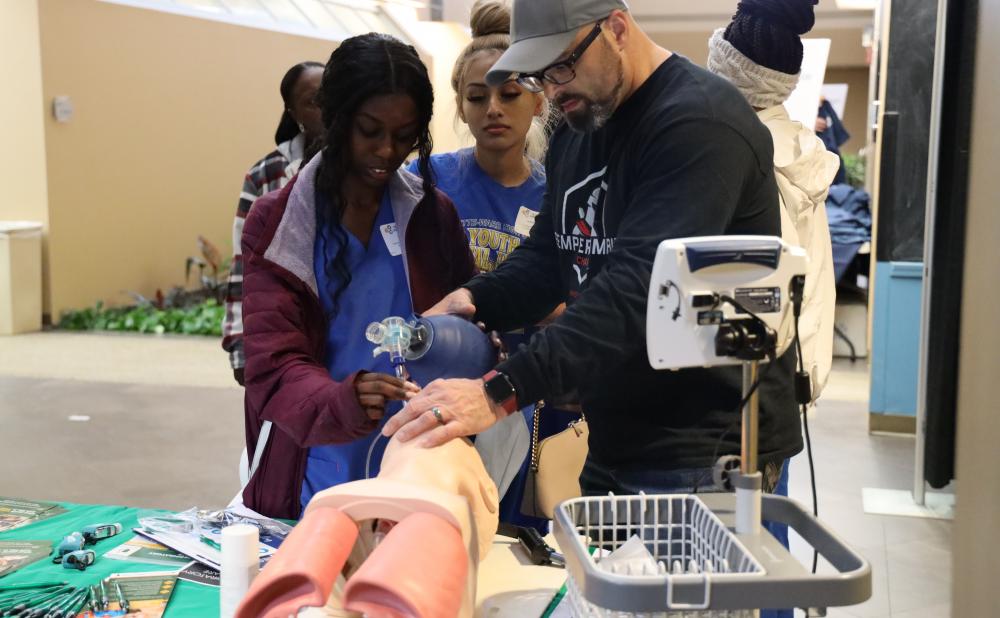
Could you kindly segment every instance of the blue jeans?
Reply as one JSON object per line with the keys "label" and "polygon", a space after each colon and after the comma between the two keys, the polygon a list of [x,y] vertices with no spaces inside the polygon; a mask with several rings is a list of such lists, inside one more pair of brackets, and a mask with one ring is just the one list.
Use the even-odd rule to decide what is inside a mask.
{"label": "blue jeans", "polygon": [[[604,496],[611,492],[620,495],[644,493],[649,494],[691,493],[712,493],[718,491],[713,481],[711,468],[696,468],[669,470],[642,468],[614,469],[608,468],[588,457],[580,477],[581,490],[584,496]],[[787,496],[789,463],[786,459],[780,466],[771,463],[765,464],[763,484],[764,491],[778,495]],[[788,549],[787,525],[764,521],[764,526]],[[766,609],[761,611],[760,618],[793,618],[793,609]]]}

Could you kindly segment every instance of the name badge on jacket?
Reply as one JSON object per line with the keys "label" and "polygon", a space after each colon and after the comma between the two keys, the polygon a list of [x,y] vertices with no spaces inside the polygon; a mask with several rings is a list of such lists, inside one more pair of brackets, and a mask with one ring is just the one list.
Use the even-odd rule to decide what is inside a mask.
{"label": "name badge on jacket", "polygon": [[385,244],[391,256],[401,256],[401,243],[397,231],[397,225],[394,223],[389,223],[379,227]]}

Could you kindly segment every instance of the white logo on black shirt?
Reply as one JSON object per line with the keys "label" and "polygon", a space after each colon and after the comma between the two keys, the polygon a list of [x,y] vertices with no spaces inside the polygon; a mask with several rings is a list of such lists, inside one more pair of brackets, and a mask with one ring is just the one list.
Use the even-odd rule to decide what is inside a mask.
{"label": "white logo on black shirt", "polygon": [[562,230],[555,233],[556,244],[559,249],[577,254],[573,268],[576,273],[579,285],[583,285],[589,274],[591,256],[609,255],[614,245],[614,238],[607,237],[604,219],[604,208],[608,187],[605,179],[607,166],[569,188],[564,194],[562,209]]}

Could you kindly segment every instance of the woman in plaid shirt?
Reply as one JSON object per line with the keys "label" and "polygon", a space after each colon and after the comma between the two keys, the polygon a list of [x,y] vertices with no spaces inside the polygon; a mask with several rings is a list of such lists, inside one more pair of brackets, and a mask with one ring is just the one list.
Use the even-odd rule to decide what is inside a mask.
{"label": "woman in plaid shirt", "polygon": [[320,86],[324,67],[322,63],[309,61],[296,64],[287,71],[280,84],[280,92],[285,106],[275,136],[277,148],[251,167],[245,177],[233,226],[233,258],[228,281],[222,347],[228,352],[236,381],[243,386],[245,358],[243,348],[242,298],[243,265],[240,245],[245,220],[254,201],[263,194],[283,188],[298,172],[308,148],[323,131],[321,113],[315,101],[315,96]]}

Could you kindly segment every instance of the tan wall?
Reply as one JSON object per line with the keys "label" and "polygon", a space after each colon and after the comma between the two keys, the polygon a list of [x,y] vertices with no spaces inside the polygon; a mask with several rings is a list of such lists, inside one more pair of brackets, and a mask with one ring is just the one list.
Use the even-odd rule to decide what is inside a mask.
{"label": "tan wall", "polygon": [[[201,233],[226,252],[231,248],[231,225],[243,176],[252,163],[274,148],[273,135],[282,106],[277,86],[288,67],[301,60],[327,61],[333,43],[90,0],[39,0],[45,105],[58,95],[71,96],[76,111],[72,122],[58,125],[50,116],[45,120],[49,194],[51,311],[56,319],[62,310],[90,305],[99,299],[124,303],[123,289],[147,294],[183,282],[185,257],[197,254],[196,237]],[[19,4],[24,0],[4,0],[5,4]]]}
{"label": "tan wall", "polygon": [[44,123],[45,107],[43,103],[38,8],[37,0],[0,0],[0,89],[0,132],[6,145],[0,149],[0,186],[4,187],[0,199],[0,220],[33,220],[48,224]]}
{"label": "tan wall", "polygon": [[991,326],[995,318],[995,307],[1000,303],[996,267],[1000,262],[1000,212],[997,208],[997,162],[1000,158],[1000,125],[995,112],[996,102],[1000,96],[1000,83],[996,78],[995,58],[1000,57],[1000,39],[990,35],[1000,27],[1000,2],[981,2],[979,6],[979,31],[975,73],[966,246],[961,323],[957,413],[956,482],[956,511],[953,546],[952,617],[1000,616],[1000,596],[997,592],[996,564],[1000,549],[1000,469],[994,463],[1000,436],[996,382],[1000,369],[1000,331]]}

